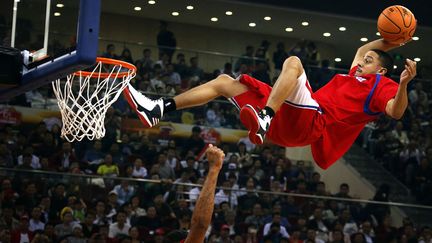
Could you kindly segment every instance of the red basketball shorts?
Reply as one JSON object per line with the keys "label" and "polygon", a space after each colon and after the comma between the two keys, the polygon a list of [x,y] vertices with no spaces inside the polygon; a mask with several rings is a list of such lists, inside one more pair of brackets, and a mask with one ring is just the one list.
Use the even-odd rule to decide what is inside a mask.
{"label": "red basketball shorts", "polygon": [[[266,134],[266,138],[279,145],[287,147],[302,146],[310,144],[318,139],[322,134],[325,123],[319,104],[312,98],[312,92],[305,73],[299,77],[294,92],[285,101],[277,112],[272,120],[269,130]],[[237,108],[241,109],[244,105],[249,104],[256,108],[261,109],[265,107],[268,98],[272,89],[270,86],[248,75],[241,75],[237,80],[248,87],[248,91],[229,99]]]}

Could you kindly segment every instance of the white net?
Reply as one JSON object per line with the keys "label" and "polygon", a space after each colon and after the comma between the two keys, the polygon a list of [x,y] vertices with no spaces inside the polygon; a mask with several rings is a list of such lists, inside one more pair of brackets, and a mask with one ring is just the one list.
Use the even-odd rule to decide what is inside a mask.
{"label": "white net", "polygon": [[121,64],[110,65],[109,72],[105,72],[106,66],[99,60],[97,64],[90,75],[79,75],[80,72],[72,74],[67,76],[66,81],[58,80],[52,82],[53,89],[60,109],[63,123],[61,134],[63,138],[70,142],[77,141],[81,141],[84,137],[90,140],[103,138],[105,134],[105,115],[108,109],[117,99],[130,80],[135,77],[135,69],[126,68]]}

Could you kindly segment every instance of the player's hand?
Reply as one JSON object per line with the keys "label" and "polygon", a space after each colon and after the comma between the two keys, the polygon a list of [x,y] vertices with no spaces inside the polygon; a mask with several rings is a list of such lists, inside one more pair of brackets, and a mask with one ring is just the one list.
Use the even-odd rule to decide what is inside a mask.
{"label": "player's hand", "polygon": [[400,78],[400,83],[403,84],[408,84],[416,75],[416,62],[409,59],[406,59],[405,70],[401,73]]}
{"label": "player's hand", "polygon": [[217,147],[212,145],[213,144],[209,144],[209,146],[206,152],[206,156],[209,163],[209,168],[212,169],[216,169],[219,171],[222,167],[223,162],[225,155],[223,151]]}

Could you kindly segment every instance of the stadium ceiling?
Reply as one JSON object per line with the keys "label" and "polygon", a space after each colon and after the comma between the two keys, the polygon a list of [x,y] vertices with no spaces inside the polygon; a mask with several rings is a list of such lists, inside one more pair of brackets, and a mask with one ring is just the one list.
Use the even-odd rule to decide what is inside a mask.
{"label": "stadium ceiling", "polygon": [[[288,1],[266,0],[168,0],[123,1],[120,5],[118,0],[103,0],[103,12],[182,23],[226,29],[257,33],[285,38],[304,39],[325,43],[332,46],[337,50],[342,50],[339,56],[344,61],[351,61],[354,50],[362,44],[360,38],[365,37],[371,40],[377,38],[376,20],[381,11],[387,6],[395,3],[379,3],[367,8],[367,14],[360,14],[368,2],[386,2],[384,1],[368,0],[360,5],[351,1],[334,1],[326,2],[326,5],[331,5],[336,8],[317,6],[311,7],[313,2],[323,4],[323,1],[292,0]],[[432,48],[424,48],[432,43],[432,28],[423,25],[420,19],[416,34],[420,39],[396,51],[408,58],[420,57],[422,64],[432,66]],[[413,12],[417,11],[422,13],[426,10],[419,9],[418,4],[413,7]],[[351,11],[343,11],[344,7],[355,4]],[[323,37],[324,32],[332,33],[330,37]],[[264,20],[265,16],[272,17],[270,21]],[[255,23],[256,27],[250,27],[248,23]],[[339,27],[345,27],[347,31],[340,31]],[[285,28],[292,28],[293,32],[287,32]],[[193,10],[188,10],[186,6],[193,6]],[[226,11],[231,11],[233,15],[226,15]],[[432,18],[426,18],[425,23],[430,22]],[[309,26],[303,26],[302,22],[308,22]],[[173,16],[172,12],[178,12],[178,16]],[[139,7],[139,12],[133,9]],[[217,18],[215,22],[210,19]]]}

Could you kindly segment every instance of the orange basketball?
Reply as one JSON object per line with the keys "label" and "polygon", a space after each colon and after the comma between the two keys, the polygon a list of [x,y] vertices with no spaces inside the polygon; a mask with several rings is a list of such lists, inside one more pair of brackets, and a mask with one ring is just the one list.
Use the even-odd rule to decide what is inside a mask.
{"label": "orange basketball", "polygon": [[414,14],[410,10],[403,6],[399,5],[393,5],[383,10],[378,19],[377,26],[380,33],[383,38],[389,42],[398,44],[402,44],[407,42],[413,37],[417,24]]}

